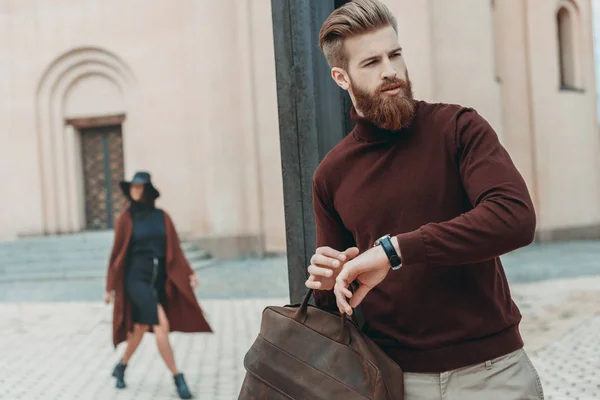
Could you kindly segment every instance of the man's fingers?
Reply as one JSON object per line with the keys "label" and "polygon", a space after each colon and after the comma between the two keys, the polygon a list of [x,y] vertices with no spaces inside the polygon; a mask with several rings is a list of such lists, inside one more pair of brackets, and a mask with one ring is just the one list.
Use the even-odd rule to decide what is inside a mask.
{"label": "man's fingers", "polygon": [[310,289],[319,289],[322,287],[322,283],[321,281],[316,279],[314,275],[310,275],[306,282],[305,281],[305,286]]}
{"label": "man's fingers", "polygon": [[348,302],[344,291],[345,288],[340,286],[336,286],[335,288],[334,286],[334,293],[336,297],[336,301],[338,308],[340,311],[340,313],[345,313],[349,315],[352,315],[352,308]]}
{"label": "man's fingers", "polygon": [[341,286],[347,286],[357,278],[357,276],[365,272],[369,272],[369,266],[360,260],[360,258],[355,258],[355,259],[348,261],[344,266],[338,276],[338,278],[343,282],[347,282],[347,284]]}
{"label": "man's fingers", "polygon": [[349,261],[340,272],[336,278],[336,285],[342,288],[347,288],[350,284],[350,283],[354,281],[356,277],[356,274]]}
{"label": "man's fingers", "polygon": [[313,289],[318,290],[321,288],[322,284],[320,281],[312,281],[308,280],[305,282],[305,286],[310,289]]}
{"label": "man's fingers", "polygon": [[311,257],[311,264],[324,267],[335,268],[339,267],[341,265],[339,260],[334,258],[328,257],[324,255],[318,254],[316,254]]}
{"label": "man's fingers", "polygon": [[352,315],[352,306],[348,303],[347,298],[354,298],[357,294],[352,294],[348,288],[351,282],[355,279],[355,275],[352,273],[352,269],[348,267],[352,261],[349,261],[344,267],[338,276],[337,275],[334,291],[338,305],[341,311],[349,315]]}
{"label": "man's fingers", "polygon": [[336,298],[336,303],[340,312],[340,313],[345,314],[343,313],[350,315],[352,314],[352,309],[345,298],[340,292],[335,292]]}
{"label": "man's fingers", "polygon": [[371,288],[363,284],[360,284],[354,293],[351,299],[350,300],[350,304],[352,308],[356,308],[364,299],[368,293],[371,289]]}
{"label": "man's fingers", "polygon": [[316,254],[325,256],[330,258],[337,259],[343,262],[344,261],[346,260],[346,255],[343,253],[329,247],[320,247],[316,249]]}
{"label": "man's fingers", "polygon": [[359,252],[359,249],[356,247],[352,247],[347,249],[342,253],[349,259],[352,259],[358,256]]}
{"label": "man's fingers", "polygon": [[350,299],[353,297],[353,293],[347,288],[340,288],[340,292],[347,298],[351,298]]}
{"label": "man's fingers", "polygon": [[328,278],[333,276],[333,272],[331,269],[327,268],[319,267],[315,265],[309,265],[308,270],[309,274],[314,275],[318,277],[324,277]]}

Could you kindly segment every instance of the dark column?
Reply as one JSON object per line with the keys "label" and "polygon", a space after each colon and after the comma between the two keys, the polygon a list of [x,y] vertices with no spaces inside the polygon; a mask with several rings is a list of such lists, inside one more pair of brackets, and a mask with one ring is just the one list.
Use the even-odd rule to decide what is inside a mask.
{"label": "dark column", "polygon": [[306,268],[315,249],[315,233],[312,203],[312,176],[319,162],[330,149],[342,139],[347,132],[348,100],[330,77],[330,70],[319,48],[319,31],[323,22],[335,7],[345,2],[330,0],[271,0],[278,98],[278,107],[283,177],[290,299],[292,303],[299,302],[306,292],[304,283],[307,278]]}

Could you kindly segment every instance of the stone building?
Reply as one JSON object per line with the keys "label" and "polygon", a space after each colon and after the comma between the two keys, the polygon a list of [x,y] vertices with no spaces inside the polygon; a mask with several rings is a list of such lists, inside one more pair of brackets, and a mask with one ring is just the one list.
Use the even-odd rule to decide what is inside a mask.
{"label": "stone building", "polygon": [[[0,0],[0,168],[4,190],[0,202],[0,239],[34,235],[59,234],[110,228],[124,204],[116,182],[140,169],[149,170],[162,193],[159,205],[169,211],[183,236],[200,239],[208,250],[218,247],[235,253],[284,251],[285,237],[271,10],[271,0]],[[540,239],[600,236],[600,146],[597,122],[591,1],[587,0],[385,0],[398,18],[400,39],[418,98],[473,106],[492,123],[528,183],[536,204]]]}

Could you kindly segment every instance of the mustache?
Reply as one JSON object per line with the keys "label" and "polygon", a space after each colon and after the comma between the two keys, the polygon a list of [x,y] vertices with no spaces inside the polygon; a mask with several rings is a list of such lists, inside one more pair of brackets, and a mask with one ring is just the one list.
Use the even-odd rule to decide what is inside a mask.
{"label": "mustache", "polygon": [[405,80],[397,78],[392,81],[386,82],[379,86],[378,90],[379,92],[383,92],[389,90],[393,90],[399,88],[406,90],[408,89],[408,84]]}

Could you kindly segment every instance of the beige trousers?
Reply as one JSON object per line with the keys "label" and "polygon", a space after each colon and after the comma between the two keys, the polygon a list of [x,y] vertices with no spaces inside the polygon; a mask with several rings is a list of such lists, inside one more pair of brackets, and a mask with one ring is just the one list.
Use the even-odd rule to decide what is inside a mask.
{"label": "beige trousers", "polygon": [[540,378],[524,350],[521,349],[501,357],[482,363],[442,373],[404,373],[405,400],[544,400]]}

